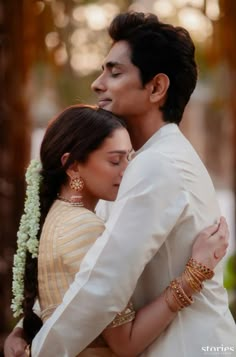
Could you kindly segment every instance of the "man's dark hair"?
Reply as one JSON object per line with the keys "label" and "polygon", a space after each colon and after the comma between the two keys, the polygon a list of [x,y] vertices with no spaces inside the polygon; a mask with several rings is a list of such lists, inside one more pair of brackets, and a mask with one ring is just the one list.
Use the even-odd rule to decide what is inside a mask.
{"label": "man's dark hair", "polygon": [[160,22],[155,14],[147,14],[135,12],[128,12],[116,16],[109,27],[109,34],[114,43],[123,40],[127,41],[131,49],[131,61],[139,70],[143,86],[150,81],[153,77],[159,73],[165,73],[169,78],[170,82],[165,103],[160,109],[162,109],[164,121],[178,123],[181,121],[184,110],[196,85],[197,77],[197,67],[194,56],[195,52],[195,47],[191,38],[187,30],[181,27],[175,27],[171,25]]}

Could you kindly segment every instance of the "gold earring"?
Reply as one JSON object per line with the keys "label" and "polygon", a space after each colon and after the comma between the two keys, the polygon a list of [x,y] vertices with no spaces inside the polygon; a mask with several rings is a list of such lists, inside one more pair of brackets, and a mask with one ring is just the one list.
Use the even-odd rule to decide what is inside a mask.
{"label": "gold earring", "polygon": [[70,204],[74,206],[78,206],[82,207],[84,206],[83,201],[83,197],[81,193],[84,187],[84,183],[83,179],[79,177],[74,177],[76,178],[71,178],[70,182],[70,186],[72,190],[73,190],[80,194],[78,195],[71,196],[70,200]]}
{"label": "gold earring", "polygon": [[76,178],[71,178],[70,185],[71,189],[77,192],[82,191],[84,187],[84,181],[79,177],[74,177]]}

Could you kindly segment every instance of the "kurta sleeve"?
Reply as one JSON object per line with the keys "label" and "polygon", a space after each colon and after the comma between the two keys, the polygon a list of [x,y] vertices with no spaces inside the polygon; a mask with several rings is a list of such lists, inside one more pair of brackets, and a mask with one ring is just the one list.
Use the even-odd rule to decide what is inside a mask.
{"label": "kurta sleeve", "polygon": [[50,355],[55,356],[74,356],[80,352],[106,328],[120,311],[125,308],[132,295],[138,279],[143,271],[145,266],[157,252],[181,216],[188,202],[187,196],[182,188],[182,181],[174,162],[167,158],[163,154],[146,150],[138,155],[130,164],[125,173],[116,202],[113,207],[104,232],[87,254],[80,267],[80,272],[76,275],[75,280],[64,297],[63,302],[56,310],[52,316],[45,324],[34,340],[32,346],[33,357]]}

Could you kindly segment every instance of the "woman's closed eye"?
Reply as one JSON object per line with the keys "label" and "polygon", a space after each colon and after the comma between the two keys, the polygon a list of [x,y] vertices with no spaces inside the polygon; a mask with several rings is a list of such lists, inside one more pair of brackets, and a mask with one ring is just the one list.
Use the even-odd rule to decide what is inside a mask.
{"label": "woman's closed eye", "polygon": [[120,160],[118,161],[111,161],[109,162],[113,165],[119,165],[120,164]]}

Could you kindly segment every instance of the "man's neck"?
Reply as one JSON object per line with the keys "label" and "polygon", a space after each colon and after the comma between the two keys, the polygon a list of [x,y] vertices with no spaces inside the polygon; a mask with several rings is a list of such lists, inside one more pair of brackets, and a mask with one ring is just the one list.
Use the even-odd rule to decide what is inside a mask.
{"label": "man's neck", "polygon": [[161,117],[157,116],[148,115],[142,118],[135,118],[135,120],[126,120],[128,129],[131,139],[132,144],[135,151],[139,150],[158,130],[166,124]]}

